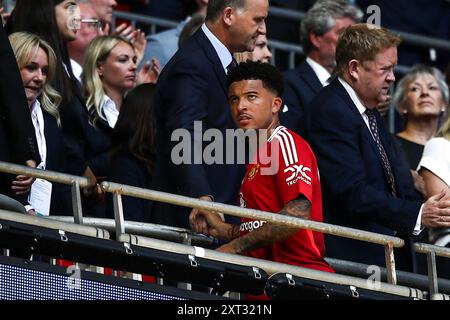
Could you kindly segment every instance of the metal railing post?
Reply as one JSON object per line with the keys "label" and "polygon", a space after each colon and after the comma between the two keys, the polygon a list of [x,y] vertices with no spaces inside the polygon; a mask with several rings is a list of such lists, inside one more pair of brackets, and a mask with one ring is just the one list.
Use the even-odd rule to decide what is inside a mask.
{"label": "metal railing post", "polygon": [[428,252],[427,255],[427,266],[428,270],[429,286],[429,291],[431,297],[434,294],[438,293],[437,268],[436,270],[436,256],[435,252]]}
{"label": "metal railing post", "polygon": [[385,245],[385,256],[387,273],[387,277],[388,283],[395,284],[397,284],[396,270],[395,263],[394,253],[394,249],[393,244],[389,243]]}
{"label": "metal railing post", "polygon": [[123,213],[122,198],[121,194],[118,192],[114,192],[113,195],[113,201],[114,211],[115,223],[116,239],[121,235],[125,233],[124,217]]}
{"label": "metal railing post", "polygon": [[74,181],[71,186],[72,200],[72,206],[73,210],[74,222],[77,224],[83,224],[82,204],[81,200],[80,185],[78,181]]}

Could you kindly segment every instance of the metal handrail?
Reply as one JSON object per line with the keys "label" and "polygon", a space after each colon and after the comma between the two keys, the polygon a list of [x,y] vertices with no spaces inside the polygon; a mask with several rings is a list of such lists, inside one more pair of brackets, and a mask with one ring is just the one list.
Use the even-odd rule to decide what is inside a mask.
{"label": "metal handrail", "polygon": [[289,226],[300,228],[305,228],[324,233],[331,234],[356,240],[365,241],[383,245],[391,244],[394,247],[398,248],[404,246],[404,241],[400,238],[375,233],[357,229],[308,220],[266,212],[258,210],[239,207],[220,203],[201,200],[194,198],[135,187],[105,181],[100,185],[105,192],[109,192],[129,196],[187,207],[200,209],[219,212],[234,216],[263,220],[269,222],[278,223]]}
{"label": "metal handrail", "polygon": [[[136,234],[153,238],[175,242],[184,242],[189,237],[192,244],[204,247],[212,247],[218,244],[217,239],[193,232],[187,229],[179,228],[163,225],[130,221],[125,221],[125,230],[127,233]],[[110,232],[115,232],[115,222],[113,219],[95,218],[84,218],[83,224],[85,225],[104,229]],[[73,222],[73,217],[65,216],[49,216],[48,219],[66,222]]]}
{"label": "metal handrail", "polygon": [[150,25],[150,34],[155,34],[156,30],[155,26],[159,26],[167,28],[174,28],[180,23],[175,21],[154,17],[126,12],[118,11],[113,11],[112,28],[115,28],[116,22],[116,18],[123,19],[131,21],[132,26],[136,28],[136,21],[143,24]]}
{"label": "metal handrail", "polygon": [[211,202],[183,196],[114,183],[105,181],[100,185],[105,192],[113,193],[114,212],[116,224],[116,235],[124,234],[125,230],[123,224],[123,212],[121,196],[123,195],[172,204],[187,207],[219,212],[230,215],[263,220],[269,222],[278,223],[294,227],[310,229],[316,231],[343,237],[384,245],[386,266],[388,270],[388,279],[389,283],[396,284],[396,276],[394,252],[394,247],[398,248],[404,246],[404,241],[399,238],[346,227],[308,220],[251,209],[238,207],[215,202]]}
{"label": "metal handrail", "polygon": [[49,170],[45,170],[37,169],[15,164],[6,162],[0,162],[0,172],[3,172],[11,174],[17,174],[39,178],[63,184],[71,185],[77,181],[80,187],[88,187],[92,185],[92,183],[88,178],[71,175]]}
{"label": "metal handrail", "polygon": [[0,210],[0,220],[5,220],[20,223],[36,226],[79,234],[87,236],[105,239],[109,239],[110,235],[108,231],[103,229],[90,226],[80,225],[72,223],[60,221],[56,221],[49,219],[45,217],[41,217],[18,213],[5,210]]}
{"label": "metal handrail", "polygon": [[[331,258],[326,257],[325,259],[329,264],[337,273],[352,276],[366,278],[371,274],[373,274],[373,270],[369,265],[361,263],[350,261]],[[409,287],[413,287],[422,290],[429,290],[429,285],[430,283],[427,275],[413,273],[397,270],[397,284]],[[450,279],[438,278],[439,287],[440,293],[450,294]],[[380,268],[380,273],[381,281],[386,281],[387,275],[387,270],[384,268]],[[370,269],[372,273],[368,272]]]}
{"label": "metal handrail", "polygon": [[[104,191],[113,193],[114,207],[114,212],[116,221],[116,234],[119,238],[121,234],[125,234],[125,223],[123,220],[123,210],[121,202],[121,198],[122,194],[139,198],[169,203],[177,205],[208,210],[217,211],[227,214],[263,220],[296,227],[309,229],[321,232],[368,242],[380,244],[385,246],[387,273],[389,283],[396,284],[396,278],[395,265],[393,251],[393,247],[401,247],[405,244],[402,239],[360,230],[318,222],[304,220],[292,217],[278,215],[271,213],[232,206],[219,203],[214,203],[167,193],[149,190],[109,182],[105,182],[101,184]],[[80,186],[91,186],[92,182],[85,178],[49,171],[38,170],[19,165],[4,162],[0,162],[0,172],[5,172],[15,174],[22,174],[34,177],[42,178],[51,181],[68,184],[72,184],[72,192],[79,197],[73,197],[74,205],[80,208],[81,214]],[[442,255],[448,257],[448,249],[424,244],[416,245],[417,250],[426,250],[430,251],[429,255],[433,258],[435,254]],[[429,272],[431,293],[438,297],[437,277],[435,273]],[[84,222],[76,216],[77,212],[74,212],[74,219],[76,223],[81,224]],[[192,235],[186,235],[185,243],[190,244],[192,240]],[[430,266],[435,268],[435,259],[430,261]]]}
{"label": "metal handrail", "polygon": [[429,289],[431,297],[434,297],[439,291],[439,287],[437,271],[436,266],[436,256],[442,256],[440,257],[450,258],[450,248],[443,247],[434,245],[420,243],[416,243],[413,248],[415,252],[427,254],[428,280],[429,278]]}
{"label": "metal handrail", "polygon": [[37,169],[15,164],[6,162],[0,162],[0,172],[3,172],[11,174],[20,174],[36,178],[44,179],[50,181],[68,185],[71,185],[72,205],[74,219],[76,224],[83,224],[83,218],[80,188],[93,186],[94,182],[85,177],[81,177],[48,170]]}
{"label": "metal handrail", "polygon": [[332,273],[281,263],[238,255],[220,252],[212,250],[165,241],[127,234],[123,234],[119,237],[119,241],[125,242],[149,248],[198,257],[218,261],[252,267],[256,267],[262,269],[270,275],[278,273],[286,273],[305,278],[345,285],[352,285],[361,288],[407,297],[412,297],[420,299],[424,299],[423,291],[417,289],[386,283],[377,283],[377,288],[372,287],[372,282],[365,279]]}

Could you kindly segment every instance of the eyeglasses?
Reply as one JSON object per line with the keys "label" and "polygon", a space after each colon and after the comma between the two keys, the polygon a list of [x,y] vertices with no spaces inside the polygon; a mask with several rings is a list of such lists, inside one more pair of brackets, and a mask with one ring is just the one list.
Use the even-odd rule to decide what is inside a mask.
{"label": "eyeglasses", "polygon": [[81,19],[81,23],[86,23],[89,27],[94,28],[98,30],[102,30],[103,28],[103,24],[101,20],[94,18],[90,18],[92,19]]}

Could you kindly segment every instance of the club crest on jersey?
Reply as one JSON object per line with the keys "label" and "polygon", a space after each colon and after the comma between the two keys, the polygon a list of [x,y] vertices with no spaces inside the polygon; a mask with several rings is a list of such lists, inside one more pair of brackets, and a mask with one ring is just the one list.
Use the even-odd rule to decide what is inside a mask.
{"label": "club crest on jersey", "polygon": [[254,179],[257,174],[259,170],[260,165],[258,164],[257,164],[254,166],[253,167],[248,174],[248,181],[250,181]]}

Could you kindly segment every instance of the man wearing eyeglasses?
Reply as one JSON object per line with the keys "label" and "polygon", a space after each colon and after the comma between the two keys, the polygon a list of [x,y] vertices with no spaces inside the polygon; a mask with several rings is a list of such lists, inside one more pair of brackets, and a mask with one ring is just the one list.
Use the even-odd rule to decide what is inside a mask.
{"label": "man wearing eyeglasses", "polygon": [[80,28],[77,33],[77,38],[73,41],[68,43],[69,55],[71,59],[71,64],[73,72],[76,78],[81,82],[80,78],[82,71],[82,66],[84,62],[86,49],[92,40],[96,37],[102,34],[102,24],[97,13],[91,3],[84,2],[79,4],[81,20]]}

